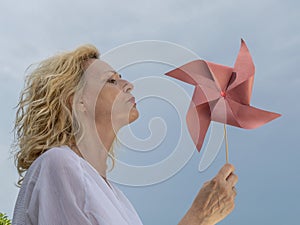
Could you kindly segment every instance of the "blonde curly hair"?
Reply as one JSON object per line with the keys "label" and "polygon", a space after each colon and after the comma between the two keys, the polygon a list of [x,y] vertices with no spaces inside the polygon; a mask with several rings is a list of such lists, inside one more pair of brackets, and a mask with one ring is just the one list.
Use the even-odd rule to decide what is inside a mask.
{"label": "blonde curly hair", "polygon": [[20,95],[19,102],[16,107],[17,109],[14,130],[15,134],[14,139],[13,148],[17,149],[14,155],[14,159],[19,175],[17,186],[20,187],[23,181],[24,177],[23,173],[26,172],[35,159],[49,149],[53,147],[64,145],[72,146],[75,142],[75,135],[79,126],[74,126],[74,122],[72,118],[72,111],[70,99],[78,89],[84,70],[86,63],[88,59],[95,59],[99,58],[99,52],[93,45],[83,45],[73,51],[61,53],[42,61],[36,65],[32,72],[27,75],[25,81],[25,86]]}

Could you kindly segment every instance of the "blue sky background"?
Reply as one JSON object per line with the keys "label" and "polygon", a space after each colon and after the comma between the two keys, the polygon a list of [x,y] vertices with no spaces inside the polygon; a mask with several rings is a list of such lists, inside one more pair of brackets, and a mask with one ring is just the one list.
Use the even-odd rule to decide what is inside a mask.
{"label": "blue sky background", "polygon": [[[143,40],[162,40],[176,43],[192,50],[204,59],[226,65],[233,65],[240,45],[240,37],[245,39],[255,62],[256,70],[252,101],[252,105],[263,109],[281,113],[282,117],[260,128],[253,130],[243,130],[228,126],[230,160],[235,166],[239,181],[237,188],[238,192],[235,211],[219,224],[239,224],[248,225],[257,224],[288,225],[299,224],[298,217],[300,210],[300,184],[299,117],[300,113],[299,98],[300,26],[299,22],[300,2],[295,0],[291,1],[260,0],[244,1],[231,0],[225,1],[218,0],[200,1],[125,1],[88,1],[29,0],[27,1],[0,1],[0,50],[0,98],[1,102],[0,131],[0,180],[1,184],[0,201],[0,212],[6,212],[11,218],[18,190],[14,185],[18,177],[13,162],[9,157],[9,147],[13,137],[12,130],[15,113],[13,107],[17,104],[19,93],[23,86],[25,68],[31,64],[63,50],[70,50],[84,43],[95,44],[103,54],[115,47],[129,42]],[[215,162],[204,172],[198,172],[198,165],[202,153],[195,153],[191,159],[179,173],[164,182],[146,187],[131,187],[119,185],[131,201],[140,215],[145,225],[159,224],[168,225],[177,224],[188,208],[204,182],[214,176],[225,161],[225,155],[223,147]],[[172,150],[172,139],[176,141],[176,125],[177,117],[170,106],[154,99],[140,103],[141,118],[132,125],[132,130],[143,139],[149,135],[147,124],[152,117],[159,115],[172,127],[168,129],[165,151],[151,157],[150,161],[159,161]],[[124,69],[125,78],[132,80],[139,76],[161,76],[171,67],[156,64],[146,63]],[[128,153],[127,157],[134,159],[141,165],[149,161],[145,158]],[[192,93],[192,88],[179,82],[182,86]],[[119,155],[126,158],[124,152]]]}

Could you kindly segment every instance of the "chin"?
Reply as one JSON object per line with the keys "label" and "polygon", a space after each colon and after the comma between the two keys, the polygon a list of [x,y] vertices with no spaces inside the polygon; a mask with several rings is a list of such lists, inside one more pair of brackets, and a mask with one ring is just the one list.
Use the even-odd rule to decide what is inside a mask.
{"label": "chin", "polygon": [[129,113],[127,110],[127,113],[123,114],[119,112],[115,112],[114,114],[119,116],[113,116],[111,117],[112,121],[111,120],[113,128],[118,131],[118,130],[124,126],[125,126],[133,122],[139,117],[139,113],[137,109],[134,107],[132,107],[129,111]]}
{"label": "chin", "polygon": [[139,114],[139,113],[137,109],[135,108],[137,107],[135,107],[131,108],[131,109],[129,117],[129,123],[131,123],[135,121],[137,118],[138,120]]}

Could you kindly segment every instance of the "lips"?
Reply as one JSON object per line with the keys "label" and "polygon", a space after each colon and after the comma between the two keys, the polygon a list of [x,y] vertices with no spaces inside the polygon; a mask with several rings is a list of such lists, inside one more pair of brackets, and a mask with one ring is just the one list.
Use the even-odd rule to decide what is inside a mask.
{"label": "lips", "polygon": [[135,97],[131,97],[128,101],[134,104],[135,104]]}

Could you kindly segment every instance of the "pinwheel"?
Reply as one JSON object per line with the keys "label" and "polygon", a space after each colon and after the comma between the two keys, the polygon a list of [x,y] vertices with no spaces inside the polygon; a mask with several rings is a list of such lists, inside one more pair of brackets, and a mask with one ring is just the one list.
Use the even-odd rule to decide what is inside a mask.
{"label": "pinwheel", "polygon": [[[189,132],[196,147],[200,152],[206,134],[211,121],[224,123],[224,127],[226,146],[228,146],[225,124],[247,129],[251,129],[259,127],[280,116],[280,114],[266,111],[250,106],[250,102],[254,78],[255,68],[250,54],[245,42],[241,39],[241,47],[235,63],[234,67],[230,67],[209,62],[202,60],[196,60],[188,63],[180,67],[166,73],[166,75],[180,80],[186,82],[195,86],[195,88],[190,106],[187,113],[186,120]],[[228,162],[228,147],[226,147],[226,158]]]}

